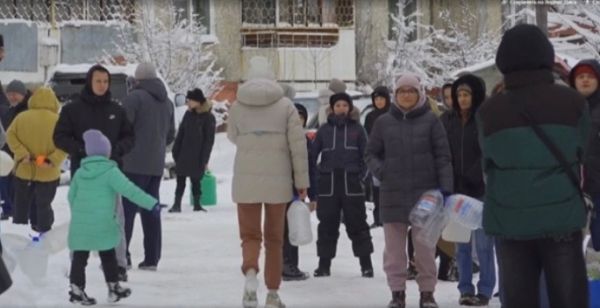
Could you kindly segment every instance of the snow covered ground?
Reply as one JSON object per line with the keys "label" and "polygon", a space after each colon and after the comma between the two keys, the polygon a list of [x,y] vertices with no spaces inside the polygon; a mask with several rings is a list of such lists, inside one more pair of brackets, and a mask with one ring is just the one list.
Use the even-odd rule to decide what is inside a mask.
{"label": "snow covered ground", "polygon": [[[217,206],[208,208],[208,213],[191,212],[188,193],[184,198],[184,212],[179,214],[163,213],[163,247],[162,258],[157,272],[141,271],[134,267],[143,259],[142,233],[139,218],[136,223],[131,249],[134,269],[129,272],[129,282],[125,284],[133,289],[132,296],[118,303],[121,307],[240,307],[243,284],[243,278],[240,271],[241,253],[235,205],[231,202],[230,189],[234,153],[235,149],[227,140],[224,134],[218,134],[210,166],[211,171],[218,177],[219,202]],[[300,282],[283,282],[280,293],[288,307],[386,307],[391,295],[388,289],[382,268],[384,241],[382,227],[372,231],[375,252],[373,258],[376,278],[370,279],[361,278],[357,259],[352,256],[350,241],[342,229],[339,243],[338,254],[332,265],[332,276],[328,278],[313,278]],[[18,269],[13,274],[14,286],[0,297],[0,307],[69,307],[67,270],[69,266],[69,256],[66,250],[50,257],[46,284],[34,287]],[[99,265],[99,257],[90,257],[87,269],[87,293],[97,299],[100,307],[106,306],[106,289]],[[440,307],[458,307],[458,293],[455,283],[439,282],[435,295]],[[60,187],[53,206],[57,224],[69,221],[69,212],[66,198],[68,187]],[[312,272],[318,264],[314,243],[300,248],[300,269]],[[161,202],[171,204],[174,195],[175,181],[164,181],[161,187]],[[418,289],[415,281],[409,281],[407,288],[408,307],[418,307]],[[2,232],[26,235],[30,232],[28,228],[1,221]],[[259,293],[259,302],[264,305],[266,289],[262,284]],[[317,220],[313,213],[313,228],[316,235]],[[495,298],[490,307],[501,307]]]}

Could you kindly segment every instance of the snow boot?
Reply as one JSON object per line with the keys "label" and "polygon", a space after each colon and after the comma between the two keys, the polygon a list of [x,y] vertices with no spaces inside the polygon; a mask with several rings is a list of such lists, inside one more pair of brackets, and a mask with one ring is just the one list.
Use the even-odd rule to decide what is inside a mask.
{"label": "snow boot", "polygon": [[138,264],[138,269],[148,271],[157,271],[157,265],[151,265],[144,263],[146,262],[142,262]]}
{"label": "snow boot", "polygon": [[405,296],[405,291],[393,291],[392,294],[392,299],[388,305],[387,307],[390,308],[405,308],[406,306],[405,300],[406,294]]}
{"label": "snow boot", "polygon": [[182,196],[180,195],[176,195],[175,198],[174,204],[168,212],[171,213],[180,213],[181,211],[181,204]]}
{"label": "snow boot", "polygon": [[330,273],[331,259],[321,257],[319,260],[319,265],[317,269],[314,272],[313,276],[316,277],[327,277],[331,275]]}
{"label": "snow boot", "polygon": [[257,273],[255,269],[250,269],[246,272],[245,277],[246,277],[245,282],[243,298],[242,303],[244,308],[254,308],[258,307],[257,292],[258,286],[258,282]]}
{"label": "snow boot", "polygon": [[286,307],[281,300],[276,290],[269,290],[266,299],[265,308],[284,308]]}
{"label": "snow boot", "polygon": [[300,281],[305,280],[309,278],[309,274],[305,272],[300,271],[295,265],[284,264],[284,267],[282,273],[282,280],[285,281]]}
{"label": "snow boot", "polygon": [[459,305],[464,306],[474,306],[477,301],[477,298],[473,295],[475,294],[466,293],[461,295],[459,299]]}
{"label": "snow boot", "polygon": [[368,278],[372,278],[374,277],[374,273],[371,259],[370,255],[360,257],[360,261],[361,271],[362,277]]}
{"label": "snow boot", "polygon": [[108,301],[109,303],[113,303],[117,302],[121,299],[129,297],[131,295],[131,291],[129,288],[123,287],[117,282],[109,282],[107,283],[108,287]]}
{"label": "snow boot", "polygon": [[71,303],[80,304],[84,306],[88,306],[97,304],[95,299],[88,296],[85,292],[83,287],[80,287],[74,284],[69,285],[71,289],[69,292],[70,299],[69,300]]}
{"label": "snow boot", "polygon": [[203,208],[201,204],[200,203],[200,196],[194,196],[194,204],[193,211],[197,212],[200,211],[207,212],[207,210]]}
{"label": "snow boot", "polygon": [[419,307],[422,308],[439,308],[439,307],[436,302],[433,295],[433,292],[421,292],[420,300],[419,303]]}
{"label": "snow boot", "polygon": [[489,304],[490,298],[482,294],[478,294],[475,296],[476,302],[473,306],[488,306]]}

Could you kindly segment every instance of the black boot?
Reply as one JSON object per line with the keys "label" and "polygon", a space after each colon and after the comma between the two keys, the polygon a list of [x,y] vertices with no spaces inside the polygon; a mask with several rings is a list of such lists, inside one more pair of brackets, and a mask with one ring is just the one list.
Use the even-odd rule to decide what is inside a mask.
{"label": "black boot", "polygon": [[331,259],[321,257],[319,260],[319,265],[317,269],[314,272],[313,276],[316,277],[326,277],[330,276],[330,273]]}
{"label": "black boot", "polygon": [[123,287],[117,282],[109,282],[107,283],[109,292],[108,293],[108,302],[113,303],[117,302],[121,299],[126,298],[131,295],[131,291],[129,288]]}
{"label": "black boot", "polygon": [[71,284],[69,294],[70,298],[69,301],[73,303],[80,304],[86,306],[95,305],[97,301],[93,298],[89,297],[88,296],[85,292],[83,287],[80,287],[74,284]]}
{"label": "black boot", "polygon": [[175,201],[172,207],[168,212],[171,213],[180,213],[181,211],[181,204],[182,196],[180,195],[176,195],[175,197]]}
{"label": "black boot", "polygon": [[200,196],[194,196],[194,204],[193,211],[202,211],[207,212],[206,209],[203,208],[200,203]]}
{"label": "black boot", "polygon": [[298,281],[305,280],[309,278],[309,274],[305,272],[300,271],[297,266],[289,264],[284,264],[282,275],[282,279],[285,281]]}
{"label": "black boot", "polygon": [[392,294],[392,299],[388,305],[388,308],[404,308],[406,307],[405,300],[405,291],[393,291]]}
{"label": "black boot", "polygon": [[360,262],[362,277],[368,278],[372,278],[374,277],[374,273],[371,258],[370,254],[366,256],[363,256],[359,258]]}

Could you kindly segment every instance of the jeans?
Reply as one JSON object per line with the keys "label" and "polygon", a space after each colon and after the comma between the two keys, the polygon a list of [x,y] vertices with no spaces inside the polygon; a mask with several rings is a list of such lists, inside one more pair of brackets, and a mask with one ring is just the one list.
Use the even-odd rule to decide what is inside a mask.
{"label": "jeans", "polygon": [[530,307],[535,308],[540,307],[540,276],[543,270],[545,275],[550,307],[555,308],[575,308],[588,307],[588,284],[582,246],[583,237],[581,232],[577,231],[573,233],[555,237],[525,240],[497,239],[497,256],[500,270],[503,307],[510,308]]}
{"label": "jeans", "polygon": [[457,248],[456,257],[459,274],[459,278],[458,289],[461,294],[482,294],[489,298],[492,297],[496,281],[496,273],[494,255],[494,239],[486,235],[483,229],[479,229],[472,232],[472,237],[475,242],[475,248],[479,258],[480,272],[479,280],[477,284],[477,293],[472,282],[472,270],[473,266],[472,249],[471,243],[457,244]]}

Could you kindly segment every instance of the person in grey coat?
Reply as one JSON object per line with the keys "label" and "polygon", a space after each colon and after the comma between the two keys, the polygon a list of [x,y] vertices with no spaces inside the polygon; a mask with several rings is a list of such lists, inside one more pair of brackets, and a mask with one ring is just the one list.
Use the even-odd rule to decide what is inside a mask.
{"label": "person in grey coat", "polygon": [[[134,148],[123,158],[123,171],[132,182],[157,199],[159,199],[159,189],[165,165],[165,155],[167,145],[173,142],[175,130],[174,123],[174,106],[168,97],[166,88],[162,81],[158,79],[155,67],[148,63],[140,63],[136,69],[135,74],[136,84],[133,90],[123,101],[123,105],[129,120],[133,125],[135,136]],[[155,270],[161,255],[161,221],[160,210],[150,210],[142,209],[128,200],[124,198],[123,205],[125,217],[125,232],[127,244],[127,254],[130,263],[129,245],[131,241],[135,217],[138,211],[141,217],[144,239],[145,258],[137,267],[143,270]]]}
{"label": "person in grey coat", "polygon": [[[380,192],[381,219],[384,226],[385,243],[384,260],[384,270],[387,276],[388,284],[392,292],[392,300],[388,307],[404,307],[407,272],[407,259],[406,246],[409,223],[409,214],[424,192],[433,189],[439,189],[445,192],[451,192],[453,187],[453,178],[450,149],[443,125],[426,104],[426,96],[418,77],[406,73],[397,80],[394,94],[395,102],[388,113],[380,117],[375,123],[368,142],[366,154],[366,161],[374,176],[381,181]],[[418,236],[422,229],[413,228],[412,236],[415,249],[415,257],[418,274],[416,279],[421,293],[420,307],[433,308],[437,307],[433,294],[436,283],[435,247],[428,247]]]}

